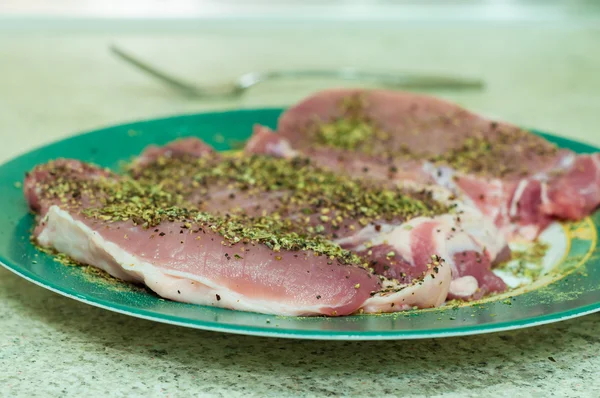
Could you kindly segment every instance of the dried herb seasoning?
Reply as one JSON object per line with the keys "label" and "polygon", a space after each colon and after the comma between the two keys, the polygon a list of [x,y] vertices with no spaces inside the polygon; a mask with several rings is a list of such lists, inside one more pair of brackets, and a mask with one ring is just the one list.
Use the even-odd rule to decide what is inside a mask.
{"label": "dried herb seasoning", "polygon": [[[541,145],[540,138],[525,130],[512,127],[500,126],[494,122],[490,122],[489,129],[493,134],[485,134],[473,126],[465,126],[463,131],[457,139],[458,145],[440,154],[429,151],[426,146],[418,150],[410,149],[405,145],[396,143],[391,139],[394,132],[386,132],[369,114],[367,101],[364,94],[353,94],[339,102],[340,114],[330,120],[317,120],[308,125],[306,133],[312,137],[317,145],[364,153],[381,159],[429,161],[437,165],[447,165],[461,172],[500,177],[511,175],[527,175],[527,170],[520,167],[519,162],[506,162],[517,153],[524,153],[543,158],[555,155],[558,149],[555,145],[545,142]],[[449,125],[460,129],[462,123],[459,114],[442,115],[426,120],[414,120],[410,112],[406,114],[406,127],[412,135],[418,135],[429,130]],[[397,172],[396,166],[391,166],[390,173]]]}

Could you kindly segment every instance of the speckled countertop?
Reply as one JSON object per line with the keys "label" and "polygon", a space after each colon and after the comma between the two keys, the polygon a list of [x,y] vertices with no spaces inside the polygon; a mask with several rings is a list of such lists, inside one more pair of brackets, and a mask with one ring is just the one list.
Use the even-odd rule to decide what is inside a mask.
{"label": "speckled countertop", "polygon": [[[110,57],[105,47],[114,40],[154,62],[198,81],[216,81],[251,70],[292,66],[375,65],[383,69],[418,69],[484,77],[488,85],[486,92],[438,93],[473,109],[525,125],[600,144],[600,52],[600,29],[591,24],[572,23],[563,25],[547,24],[481,24],[430,26],[382,24],[347,27],[322,25],[309,31],[294,25],[244,27],[208,25],[142,34],[134,29],[84,29],[83,33],[61,28],[48,33],[0,31],[0,162],[45,143],[88,129],[129,120],[210,109],[288,104],[319,88],[318,83],[281,83],[259,87],[239,101],[202,102],[183,99]],[[383,396],[506,397],[525,396],[600,397],[600,314],[525,330],[486,335],[436,340],[385,342],[330,342],[269,339],[205,332],[149,322],[96,308],[53,294],[0,268],[0,396],[277,396]]]}

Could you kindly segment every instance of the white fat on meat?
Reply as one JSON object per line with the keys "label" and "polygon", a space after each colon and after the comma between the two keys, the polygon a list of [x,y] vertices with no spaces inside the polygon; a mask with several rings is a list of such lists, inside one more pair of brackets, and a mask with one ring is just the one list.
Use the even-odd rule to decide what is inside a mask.
{"label": "white fat on meat", "polygon": [[[389,312],[402,311],[416,307],[421,308],[432,308],[441,306],[446,300],[450,289],[453,282],[451,268],[448,264],[442,264],[438,267],[438,271],[431,270],[425,275],[423,279],[404,287],[400,291],[388,293],[379,293],[366,300],[362,310],[368,313]],[[390,288],[394,288],[393,284]]]}
{"label": "white fat on meat", "polygon": [[510,205],[510,209],[509,213],[510,217],[516,217],[518,214],[518,209],[519,203],[524,192],[526,188],[530,181],[526,179],[522,179],[517,186]]}
{"label": "white fat on meat", "polygon": [[[462,212],[460,227],[456,222],[456,216],[447,214],[431,218],[427,217],[417,217],[401,225],[381,225],[382,231],[376,235],[372,233],[370,229],[358,232],[370,237],[368,242],[374,246],[382,244],[389,244],[407,262],[412,263],[414,258],[411,245],[413,232],[420,224],[433,221],[437,224],[432,237],[435,243],[435,253],[444,259],[450,274],[454,272],[456,276],[458,272],[454,259],[455,255],[462,252],[474,251],[483,254],[487,252],[492,261],[505,245],[505,241],[499,235],[494,225],[487,219],[478,217],[476,213],[470,214]],[[456,296],[466,297],[474,294],[479,287],[477,280],[472,276],[463,276],[452,279],[448,287],[448,292]],[[359,251],[367,249],[366,241],[355,249]]]}
{"label": "white fat on meat", "polygon": [[[92,229],[81,221],[76,220],[67,212],[54,205],[50,207],[44,218],[44,227],[36,238],[39,244],[46,247],[52,247],[77,261],[95,266],[115,277],[130,282],[143,283],[160,296],[171,300],[193,304],[220,307],[238,310],[292,316],[322,314],[322,308],[315,306],[287,305],[273,300],[268,301],[253,299],[216,284],[212,281],[194,274],[158,267],[131,254],[118,245],[105,240],[99,232]],[[380,292],[367,299],[361,309],[366,312],[390,312],[401,311],[416,306],[420,308],[429,308],[439,306],[446,300],[451,279],[451,271],[449,266],[440,266],[438,273],[431,272],[421,280],[409,285],[402,285],[395,281],[384,279],[384,286],[391,292]]]}
{"label": "white fat on meat", "polygon": [[298,152],[292,148],[291,144],[286,139],[281,139],[274,143],[266,143],[266,149],[269,154],[276,157],[287,158],[292,158],[298,155]]}
{"label": "white fat on meat", "polygon": [[[483,214],[479,208],[472,204],[472,202],[466,195],[462,195],[457,199],[456,194],[447,188],[405,181],[400,184],[404,188],[419,191],[425,189],[432,193],[433,199],[439,202],[447,205],[453,207],[453,214],[445,214],[438,216],[432,218],[441,222],[450,229],[454,227],[465,232],[474,240],[479,244],[480,248],[484,248],[493,261],[506,245],[506,241],[503,235],[496,226],[491,218]],[[397,226],[387,226],[388,230]],[[456,218],[460,216],[460,223]],[[421,217],[422,220],[431,220]],[[455,249],[454,253],[459,252]],[[387,231],[382,229],[383,232]],[[359,234],[364,232],[360,231]]]}
{"label": "white fat on meat", "polygon": [[252,299],[218,285],[209,280],[193,274],[160,268],[132,255],[117,245],[106,241],[99,232],[93,230],[80,221],[76,220],[67,212],[56,206],[51,206],[45,217],[46,225],[37,238],[39,245],[53,248],[82,263],[91,264],[117,278],[131,282],[143,283],[160,296],[175,301],[247,311],[296,316],[318,314],[322,312],[319,307],[290,306],[273,301],[265,301]]}

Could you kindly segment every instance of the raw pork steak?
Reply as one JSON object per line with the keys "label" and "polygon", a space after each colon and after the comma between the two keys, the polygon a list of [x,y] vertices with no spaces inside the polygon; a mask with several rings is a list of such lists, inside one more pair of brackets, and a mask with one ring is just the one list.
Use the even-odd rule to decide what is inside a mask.
{"label": "raw pork steak", "polygon": [[307,159],[297,158],[290,160],[261,156],[223,157],[214,152],[211,157],[206,150],[199,155],[197,151],[190,149],[187,154],[177,148],[200,148],[199,140],[191,138],[159,148],[151,148],[143,153],[133,169],[133,175],[145,184],[159,185],[165,190],[179,195],[205,211],[215,214],[242,214],[253,217],[268,214],[287,220],[301,221],[309,232],[317,232],[322,236],[361,256],[377,274],[408,284],[421,278],[431,264],[431,250],[441,250],[440,245],[430,240],[432,235],[437,239],[446,238],[443,258],[453,265],[453,280],[450,287],[450,298],[478,298],[488,293],[506,290],[505,284],[491,272],[491,263],[506,258],[509,253],[505,241],[491,222],[487,222],[478,210],[452,199],[450,193],[442,189],[405,189],[392,185],[384,190],[378,181],[354,179],[324,172]]}
{"label": "raw pork steak", "polygon": [[567,150],[560,150],[542,138],[512,125],[488,120],[442,100],[417,94],[375,90],[371,91],[339,89],[320,92],[292,107],[280,117],[276,135],[267,128],[258,126],[246,149],[250,153],[263,153],[291,158],[300,154],[329,169],[378,180],[419,184],[435,184],[447,188],[484,212],[509,237],[517,235],[533,240],[553,219],[579,219],[591,213],[600,203],[600,154],[579,155]]}
{"label": "raw pork steak", "polygon": [[479,213],[435,191],[385,188],[322,170],[307,159],[288,160],[262,156],[221,157],[196,140],[148,150],[132,169],[136,179],[116,175],[106,170],[74,160],[58,160],[36,167],[26,178],[24,190],[30,207],[39,215],[34,235],[38,244],[64,253],[78,261],[96,266],[123,280],[143,283],[162,297],[185,302],[282,315],[344,315],[360,312],[392,312],[414,307],[425,308],[441,305],[449,296],[466,298],[504,289],[504,284],[489,271],[490,265],[506,247],[493,225],[486,225]]}

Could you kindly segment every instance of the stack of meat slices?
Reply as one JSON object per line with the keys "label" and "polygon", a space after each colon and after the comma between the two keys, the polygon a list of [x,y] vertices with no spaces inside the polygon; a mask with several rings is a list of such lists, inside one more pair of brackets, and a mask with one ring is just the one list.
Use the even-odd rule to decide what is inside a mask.
{"label": "stack of meat slices", "polygon": [[[387,312],[439,306],[451,298],[470,300],[507,289],[505,284],[490,270],[494,263],[510,257],[505,237],[520,233],[536,234],[552,216],[581,217],[598,205],[598,180],[589,181],[585,161],[597,166],[599,158],[558,151],[544,141],[512,127],[486,122],[457,108],[429,98],[387,92],[331,91],[316,95],[282,115],[277,133],[258,126],[243,155],[221,155],[194,137],[159,147],[149,147],[132,165],[127,177],[73,160],[57,160],[37,167],[26,177],[25,194],[31,208],[39,215],[34,235],[39,245],[52,248],[81,262],[96,266],[123,280],[142,283],[163,297],[178,301],[281,315],[340,315]],[[506,168],[495,167],[492,157],[511,155],[506,146],[523,145],[517,152],[536,150],[521,163],[505,162]],[[577,196],[553,187],[567,181],[588,188]],[[577,209],[559,210],[570,197],[578,198]],[[483,150],[491,159],[479,159]],[[529,167],[527,176],[521,166]]]}

